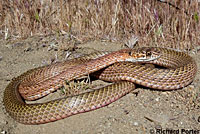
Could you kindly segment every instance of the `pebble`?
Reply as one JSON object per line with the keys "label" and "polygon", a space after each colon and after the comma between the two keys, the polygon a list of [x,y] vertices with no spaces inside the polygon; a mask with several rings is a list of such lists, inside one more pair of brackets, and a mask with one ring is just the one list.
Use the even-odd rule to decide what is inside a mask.
{"label": "pebble", "polygon": [[5,125],[9,123],[2,117],[0,119],[0,123],[1,125]]}
{"label": "pebble", "polygon": [[112,103],[110,104],[106,107],[110,108],[114,107],[114,104]]}
{"label": "pebble", "polygon": [[1,134],[6,134],[6,131],[2,130],[4,131],[1,131]]}
{"label": "pebble", "polygon": [[0,62],[3,58],[2,55],[1,57],[0,55]]}
{"label": "pebble", "polygon": [[162,92],[161,94],[168,96],[168,93],[166,92]]}
{"label": "pebble", "polygon": [[47,45],[46,44],[42,44],[42,47],[46,47]]}
{"label": "pebble", "polygon": [[134,126],[138,126],[140,124],[138,122],[134,122],[133,124]]}
{"label": "pebble", "polygon": [[195,88],[194,85],[189,85],[188,88],[189,90],[193,90]]}
{"label": "pebble", "polygon": [[28,48],[24,48],[26,49],[24,51],[26,52],[34,50],[30,47],[26,47]]}
{"label": "pebble", "polygon": [[154,100],[158,102],[160,99],[159,97],[158,97]]}
{"label": "pebble", "polygon": [[161,125],[157,125],[156,124],[155,129],[162,129]]}

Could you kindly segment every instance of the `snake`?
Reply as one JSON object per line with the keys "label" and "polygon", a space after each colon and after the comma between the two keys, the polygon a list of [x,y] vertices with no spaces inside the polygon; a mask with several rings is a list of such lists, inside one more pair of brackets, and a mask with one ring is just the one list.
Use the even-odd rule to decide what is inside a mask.
{"label": "snake", "polygon": [[[20,123],[29,125],[42,124],[51,122],[66,118],[73,115],[90,111],[103,107],[117,100],[130,92],[136,88],[136,84],[146,87],[159,90],[171,90],[180,89],[188,85],[193,81],[197,71],[197,66],[195,60],[190,56],[187,53],[165,48],[155,47],[140,47],[142,48],[128,49],[124,49],[112,52],[97,52],[77,58],[40,67],[29,70],[15,78],[12,79],[5,89],[4,93],[3,102],[6,112],[15,120]],[[67,96],[46,102],[42,103],[35,103],[29,104],[24,100],[37,100],[53,92],[62,87],[64,82],[73,80],[89,74],[105,81],[112,82],[114,83],[101,88],[71,96]],[[145,64],[154,64],[155,67],[148,66]]]}

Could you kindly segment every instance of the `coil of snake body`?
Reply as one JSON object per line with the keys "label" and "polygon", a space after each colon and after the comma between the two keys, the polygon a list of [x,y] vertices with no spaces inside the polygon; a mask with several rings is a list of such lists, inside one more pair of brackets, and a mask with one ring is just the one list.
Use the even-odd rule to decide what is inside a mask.
{"label": "coil of snake body", "polygon": [[[21,123],[26,124],[42,124],[62,119],[70,116],[76,114],[93,110],[102,107],[111,103],[130,92],[135,88],[135,83],[150,88],[162,90],[170,90],[182,88],[188,85],[192,82],[197,71],[197,66],[192,57],[185,53],[176,51],[170,49],[153,47],[142,47],[144,48],[132,49],[126,49],[110,53],[106,52],[99,52],[78,58],[30,70],[12,80],[5,89],[3,101],[6,110],[12,118]],[[62,83],[66,80],[70,81],[85,75],[91,74],[92,73],[100,79],[113,82],[119,81],[118,82],[109,86],[73,96],[58,99],[43,103],[31,104],[25,103],[24,99],[31,100],[40,98],[56,90],[64,84]],[[151,63],[165,68],[153,68],[140,64],[135,64],[131,62]],[[132,61],[130,62],[121,62],[123,61]]]}

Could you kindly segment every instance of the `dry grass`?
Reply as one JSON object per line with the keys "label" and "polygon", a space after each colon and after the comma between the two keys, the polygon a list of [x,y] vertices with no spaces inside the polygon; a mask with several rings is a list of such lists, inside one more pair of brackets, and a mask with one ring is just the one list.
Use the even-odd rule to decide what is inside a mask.
{"label": "dry grass", "polygon": [[197,0],[187,0],[185,1],[181,0],[171,1],[161,0],[167,2],[166,3],[155,0],[73,0],[34,0],[2,0],[0,3],[0,25],[1,35],[6,39],[13,37],[25,38],[37,34],[45,35],[59,33],[69,33],[74,35],[83,40],[91,38],[100,38],[117,41],[121,40],[125,41],[129,40],[129,44],[135,37],[139,38],[139,45],[149,45],[169,47],[181,49],[192,49],[197,47],[200,43],[200,31],[199,33],[200,25],[199,21],[200,9],[200,2]]}

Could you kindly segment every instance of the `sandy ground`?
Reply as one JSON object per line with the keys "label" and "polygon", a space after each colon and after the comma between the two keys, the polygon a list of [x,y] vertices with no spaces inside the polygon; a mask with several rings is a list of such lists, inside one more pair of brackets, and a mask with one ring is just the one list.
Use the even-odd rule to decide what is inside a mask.
{"label": "sandy ground", "polygon": [[[67,49],[73,53],[67,58],[72,58],[86,53],[90,53],[96,50],[117,50],[122,48],[123,44],[112,43],[100,41],[92,41],[85,43],[69,42],[67,37],[63,36],[58,38],[53,36],[43,37],[38,36],[19,41],[0,41],[0,93],[1,99],[0,108],[0,132],[3,134],[39,134],[43,133],[54,134],[84,134],[88,133],[95,134],[99,133],[110,134],[114,133],[118,134],[125,133],[123,134],[136,133],[152,133],[162,129],[164,131],[170,130],[179,131],[183,130],[198,131],[200,132],[200,85],[199,81],[200,77],[199,72],[197,75],[193,83],[181,90],[161,92],[163,91],[153,91],[147,88],[137,88],[134,92],[127,95],[107,106],[93,111],[72,116],[68,118],[47,124],[39,125],[24,125],[16,122],[10,117],[6,113],[2,102],[3,94],[5,88],[12,78],[17,76],[30,69],[57,61],[57,60],[61,61],[65,59],[68,52]],[[200,63],[200,53],[192,54],[192,55],[198,64]]]}

